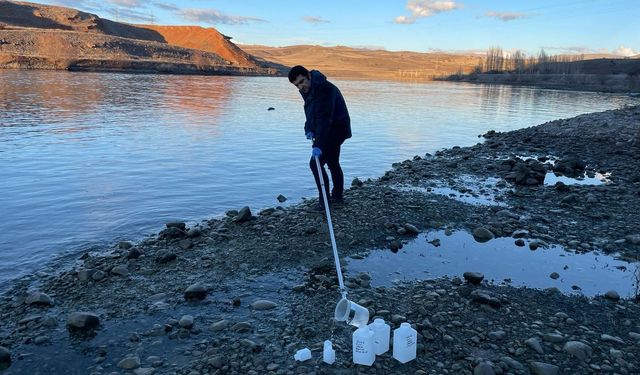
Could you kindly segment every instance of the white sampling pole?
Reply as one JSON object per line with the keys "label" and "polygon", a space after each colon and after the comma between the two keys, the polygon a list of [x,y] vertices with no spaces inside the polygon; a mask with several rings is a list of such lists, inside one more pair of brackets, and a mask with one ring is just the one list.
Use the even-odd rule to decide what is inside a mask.
{"label": "white sampling pole", "polygon": [[321,165],[318,156],[316,156],[315,159],[318,172],[318,176],[320,181],[322,194],[324,202],[324,206],[327,218],[327,219],[333,252],[336,270],[338,278],[339,284],[339,288],[342,298],[346,299],[347,293],[344,285],[343,280],[338,252],[330,214],[329,203],[325,188]]}

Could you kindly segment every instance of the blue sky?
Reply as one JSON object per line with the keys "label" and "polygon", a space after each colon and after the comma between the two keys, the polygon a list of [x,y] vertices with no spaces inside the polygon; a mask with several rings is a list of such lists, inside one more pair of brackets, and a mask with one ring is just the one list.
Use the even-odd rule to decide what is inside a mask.
{"label": "blue sky", "polygon": [[405,50],[421,52],[440,51],[483,52],[488,48],[498,46],[507,52],[519,49],[529,54],[535,54],[543,48],[549,54],[572,53],[612,53],[624,56],[640,54],[640,1],[636,0],[429,0],[330,0],[316,1],[262,0],[220,0],[216,1],[194,0],[50,0],[43,3],[67,6],[96,14],[104,18],[133,23],[152,23],[162,25],[197,25],[205,27],[214,27],[237,43],[282,46],[301,44],[313,44],[327,46],[341,45],[365,48],[378,48],[393,51]]}

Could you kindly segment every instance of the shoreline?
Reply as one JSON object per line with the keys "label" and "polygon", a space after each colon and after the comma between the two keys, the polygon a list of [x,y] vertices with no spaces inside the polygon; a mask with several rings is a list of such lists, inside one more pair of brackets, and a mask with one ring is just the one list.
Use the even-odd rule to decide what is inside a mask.
{"label": "shoreline", "polygon": [[441,78],[435,78],[434,81],[455,82],[462,82],[478,84],[522,86],[561,90],[628,94],[632,95],[640,92],[640,81],[632,76],[625,74],[523,74],[513,74],[509,73],[497,74],[488,74],[475,74],[459,76],[452,76]]}
{"label": "shoreline", "polygon": [[[188,227],[183,223],[173,223],[157,235],[135,243],[123,241],[103,254],[84,253],[70,271],[41,276],[32,289],[24,277],[2,294],[0,344],[10,352],[13,363],[6,374],[29,373],[47,363],[49,369],[68,364],[65,355],[79,358],[70,373],[110,374],[114,371],[163,374],[283,373],[400,373],[498,373],[531,374],[622,372],[639,372],[640,306],[631,299],[616,299],[614,294],[592,298],[566,296],[554,291],[464,282],[462,275],[371,289],[370,275],[362,274],[346,279],[351,299],[370,309],[370,317],[381,316],[395,328],[406,321],[419,331],[417,360],[402,365],[384,354],[371,368],[351,365],[351,327],[330,321],[338,296],[327,227],[321,215],[306,212],[309,201],[285,208],[268,208],[252,215],[244,209]],[[637,261],[640,256],[640,223],[636,214],[640,208],[640,106],[589,114],[504,133],[487,131],[484,142],[470,147],[456,147],[400,162],[378,179],[354,182],[345,193],[347,204],[331,212],[341,257],[365,256],[372,248],[397,248],[420,232],[438,229],[474,231],[482,228],[496,237],[513,237],[517,231],[530,247],[558,244],[573,252],[601,251]],[[454,180],[463,175],[495,177],[521,184],[498,197],[511,208],[474,206],[432,194],[397,190],[396,185],[408,185],[429,188],[431,180]],[[564,165],[564,173],[609,173],[611,182],[605,185],[539,185],[540,171]],[[81,311],[95,313],[101,326],[88,337],[68,335],[68,314]],[[337,363],[330,367],[317,360],[321,342],[328,338],[330,330],[337,348]],[[293,362],[293,352],[306,346],[312,348],[314,360],[301,363]],[[187,346],[188,355],[180,357],[157,348]],[[52,347],[68,348],[60,357],[42,358],[52,355]],[[73,348],[90,348],[80,356]],[[116,344],[107,344],[109,335]]]}

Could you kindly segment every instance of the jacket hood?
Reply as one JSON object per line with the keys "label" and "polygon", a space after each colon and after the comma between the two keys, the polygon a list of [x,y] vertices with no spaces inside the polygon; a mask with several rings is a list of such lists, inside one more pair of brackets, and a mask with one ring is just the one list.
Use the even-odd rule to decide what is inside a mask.
{"label": "jacket hood", "polygon": [[312,88],[323,83],[327,80],[326,76],[319,71],[317,70],[312,70],[311,72],[310,70],[311,82],[311,88]]}
{"label": "jacket hood", "polygon": [[315,89],[319,86],[327,82],[326,76],[317,70],[310,70],[310,89],[308,93],[304,93],[300,92],[303,98],[303,99],[307,100],[313,97]]}

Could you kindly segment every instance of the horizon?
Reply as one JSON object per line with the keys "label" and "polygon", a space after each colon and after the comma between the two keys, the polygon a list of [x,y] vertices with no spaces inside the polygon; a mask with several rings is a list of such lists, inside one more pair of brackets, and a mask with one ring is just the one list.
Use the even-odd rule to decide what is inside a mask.
{"label": "horizon", "polygon": [[491,47],[500,47],[507,53],[519,50],[529,55],[536,55],[541,49],[550,54],[609,54],[625,57],[640,55],[640,41],[633,26],[640,15],[640,8],[631,0],[600,1],[596,0],[574,0],[560,3],[548,0],[534,2],[497,0],[485,1],[418,0],[351,2],[344,4],[335,0],[327,0],[322,8],[311,9],[289,0],[266,3],[257,0],[235,1],[229,0],[219,1],[213,8],[201,0],[163,1],[137,0],[105,0],[102,4],[91,0],[49,0],[35,3],[68,7],[95,14],[102,18],[128,23],[142,23],[171,26],[190,26],[213,27],[239,45],[262,45],[272,47],[284,47],[297,45],[340,46],[391,51],[428,52],[483,54]]}

